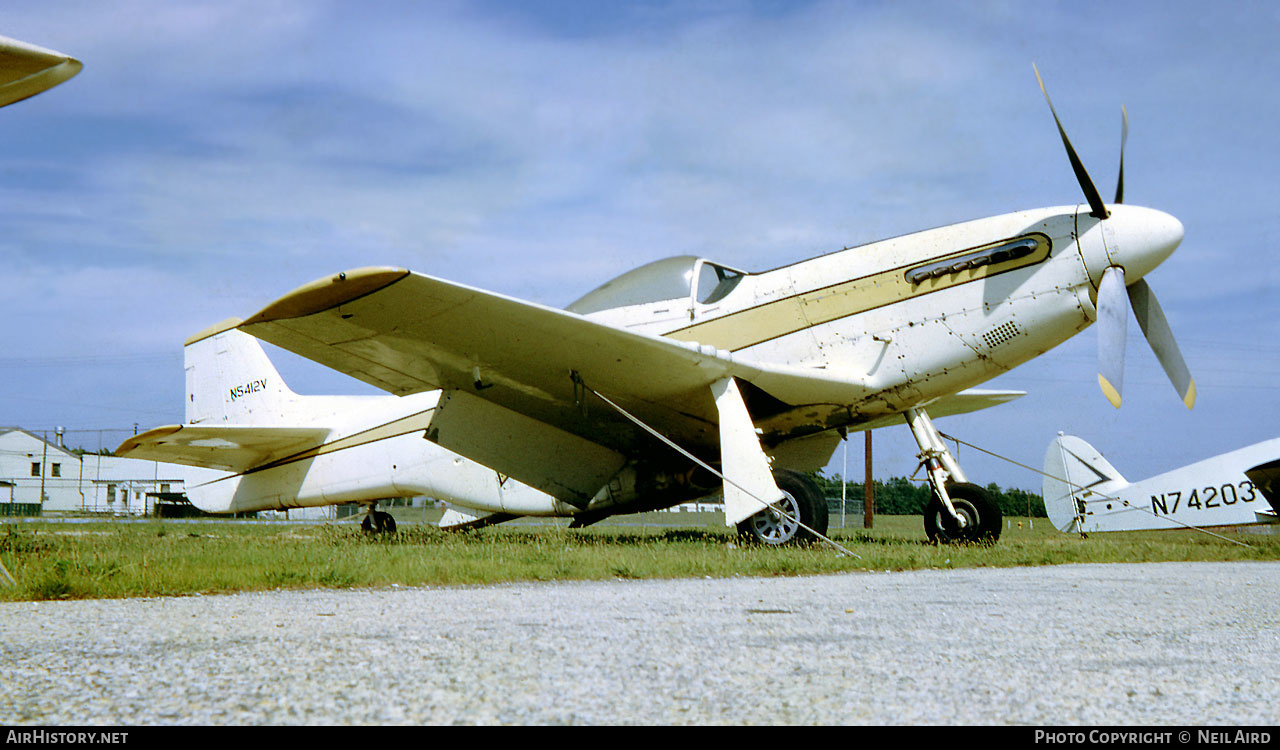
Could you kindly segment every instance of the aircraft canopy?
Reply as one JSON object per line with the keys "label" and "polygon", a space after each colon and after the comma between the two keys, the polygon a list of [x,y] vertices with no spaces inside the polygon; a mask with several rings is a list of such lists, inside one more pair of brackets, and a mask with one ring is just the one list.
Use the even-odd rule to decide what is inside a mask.
{"label": "aircraft canopy", "polygon": [[746,273],[693,256],[678,256],[652,262],[623,274],[593,290],[568,306],[566,310],[583,315],[609,309],[660,301],[692,298],[703,304],[710,304],[724,297],[737,286]]}

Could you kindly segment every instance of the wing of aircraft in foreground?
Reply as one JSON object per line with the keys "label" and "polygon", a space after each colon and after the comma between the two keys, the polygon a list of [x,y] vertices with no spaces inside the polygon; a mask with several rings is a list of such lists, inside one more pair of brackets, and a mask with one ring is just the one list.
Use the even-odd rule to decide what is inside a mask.
{"label": "wing of aircraft in foreground", "polygon": [[9,38],[0,36],[0,106],[5,106],[33,96],[61,83],[76,75],[83,67],[81,62],[65,54]]}
{"label": "wing of aircraft in foreground", "polygon": [[239,329],[400,396],[440,388],[484,394],[485,400],[618,450],[634,450],[639,439],[633,432],[606,429],[623,418],[603,412],[591,420],[581,420],[582,382],[663,423],[694,447],[716,447],[717,411],[708,389],[712,383],[732,376],[747,380],[779,400],[775,412],[790,404],[842,404],[856,401],[869,390],[862,381],[819,369],[806,369],[737,358],[730,351],[605,325],[576,314],[399,269],[369,268],[338,274],[298,289],[239,325]]}
{"label": "wing of aircraft in foreground", "polygon": [[1043,496],[1050,519],[1061,532],[1131,531],[1267,523],[1277,522],[1280,504],[1280,438],[1249,446],[1130,484],[1095,448],[1076,436],[1060,436],[1051,443],[1045,455]]}
{"label": "wing of aircraft in foreground", "polygon": [[[747,485],[749,494],[771,492],[768,468],[757,442],[768,452],[797,439],[828,433],[810,446],[821,455],[813,469],[825,464],[840,437],[829,428],[849,425],[848,406],[880,394],[850,372],[761,361],[712,346],[611,326],[576,314],[397,269],[368,268],[336,275],[296,290],[238,326],[242,330],[398,395],[444,389],[427,436],[440,446],[470,457],[583,510],[629,461],[661,466],[677,462],[658,481],[671,485],[688,472],[687,461],[630,420],[623,411],[646,423],[662,425],[663,435],[708,462],[720,464],[730,484],[726,500],[729,524],[737,524],[762,509],[748,497],[733,497],[733,484]],[[936,405],[937,415],[960,413],[1007,402],[1022,392],[977,390],[943,396]],[[738,413],[750,414],[740,431],[721,429]],[[602,395],[623,408],[614,410],[592,395]],[[716,393],[720,383],[733,385],[726,393]],[[868,419],[855,430],[877,426]]]}

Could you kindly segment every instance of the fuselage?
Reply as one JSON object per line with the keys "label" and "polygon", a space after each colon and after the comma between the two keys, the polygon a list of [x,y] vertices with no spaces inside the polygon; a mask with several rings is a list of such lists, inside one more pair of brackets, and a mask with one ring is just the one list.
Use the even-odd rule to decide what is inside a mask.
{"label": "fuselage", "polygon": [[1280,501],[1267,485],[1260,486],[1247,473],[1276,460],[1280,453],[1279,437],[1185,466],[1135,483],[1113,482],[1091,486],[1092,474],[1081,470],[1069,479],[1082,486],[1069,496],[1065,491],[1045,495],[1046,505],[1051,520],[1060,530],[1086,533],[1112,531],[1184,529],[1189,527],[1275,523]]}
{"label": "fuselage", "polygon": [[295,396],[288,411],[295,416],[290,424],[322,426],[331,430],[327,441],[317,447],[242,473],[195,469],[188,474],[187,495],[197,507],[210,512],[278,510],[402,497],[430,496],[489,512],[504,512],[520,515],[570,515],[578,509],[423,439],[440,396],[439,390],[408,396]]}

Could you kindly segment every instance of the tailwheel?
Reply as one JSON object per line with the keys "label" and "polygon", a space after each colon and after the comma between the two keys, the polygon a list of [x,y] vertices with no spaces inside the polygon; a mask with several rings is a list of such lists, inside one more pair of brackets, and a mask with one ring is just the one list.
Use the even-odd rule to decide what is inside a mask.
{"label": "tailwheel", "polygon": [[390,513],[372,510],[364,516],[364,518],[361,523],[361,528],[365,533],[372,534],[394,534],[396,531],[396,523],[394,518]]}
{"label": "tailwheel", "polygon": [[773,472],[775,481],[784,496],[781,501],[741,522],[737,528],[740,535],[753,542],[771,546],[806,543],[816,540],[813,531],[824,536],[828,529],[828,510],[825,497],[812,479],[799,472],[787,469],[778,469]]}
{"label": "tailwheel", "polygon": [[924,514],[925,531],[930,541],[937,543],[995,543],[999,538],[1002,526],[1002,515],[998,506],[990,497],[986,490],[977,485],[968,483],[947,483],[946,489],[957,514],[963,521],[963,525],[950,515],[936,493],[932,496]]}

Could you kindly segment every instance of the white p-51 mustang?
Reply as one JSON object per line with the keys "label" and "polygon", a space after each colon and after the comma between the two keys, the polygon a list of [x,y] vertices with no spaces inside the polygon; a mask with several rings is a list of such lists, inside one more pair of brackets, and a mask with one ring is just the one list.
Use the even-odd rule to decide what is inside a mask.
{"label": "white p-51 mustang", "polygon": [[[124,442],[117,453],[218,469],[186,484],[192,502],[205,510],[231,512],[430,495],[451,503],[443,525],[481,525],[520,516],[573,516],[576,526],[723,492],[726,524],[773,545],[826,533],[826,501],[803,473],[826,465],[844,433],[906,420],[919,446],[934,498],[924,517],[930,539],[996,540],[1001,512],[980,487],[970,484],[930,419],[1001,404],[1022,393],[971,389],[1057,346],[1096,321],[1101,323],[1099,379],[1108,398],[1119,406],[1128,303],[1187,407],[1194,403],[1194,384],[1144,277],[1171,254],[1183,238],[1182,224],[1161,211],[1122,204],[1122,177],[1114,203],[1105,205],[1058,124],[1087,204],[1020,211],[888,239],[764,272],[748,272],[691,256],[660,260],[623,274],[561,310],[395,268],[363,268],[330,276],[296,289],[247,319],[227,321],[187,341],[187,423],[155,429]],[[287,389],[249,334],[395,394],[369,397],[297,396]],[[364,522],[381,528],[389,517],[373,510]]]}

